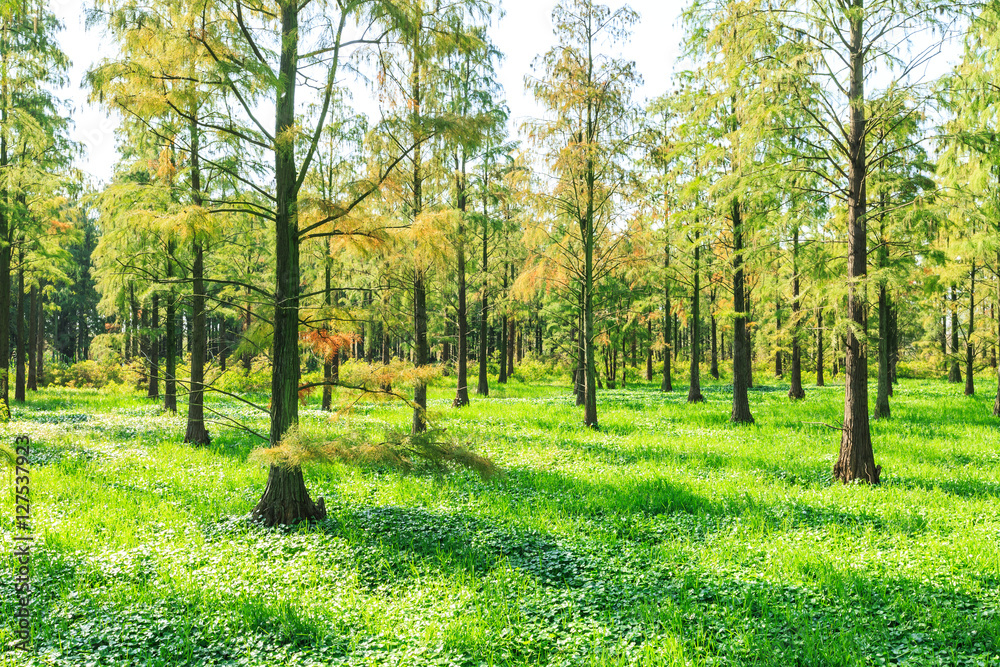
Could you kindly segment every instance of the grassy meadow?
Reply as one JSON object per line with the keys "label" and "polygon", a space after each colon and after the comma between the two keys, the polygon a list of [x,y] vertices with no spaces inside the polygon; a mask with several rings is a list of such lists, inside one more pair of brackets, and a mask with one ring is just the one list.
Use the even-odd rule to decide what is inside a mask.
{"label": "grassy meadow", "polygon": [[[460,411],[448,407],[454,392],[443,383],[431,390],[431,418],[493,460],[500,472],[486,482],[471,472],[398,471],[333,464],[310,466],[305,473],[311,494],[325,497],[328,520],[289,529],[263,529],[244,520],[263,490],[267,470],[248,460],[254,438],[213,424],[210,448],[183,445],[184,417],[168,415],[139,395],[67,389],[39,391],[3,427],[5,443],[26,432],[34,442],[31,484],[37,542],[33,556],[34,653],[4,652],[0,665],[462,666],[541,665],[1000,665],[1000,428],[991,414],[993,385],[981,382],[975,399],[942,381],[903,380],[892,402],[893,420],[872,423],[877,462],[884,466],[881,487],[841,486],[829,478],[840,436],[825,426],[842,420],[843,387],[807,388],[807,400],[793,405],[779,385],[756,387],[750,397],[758,426],[730,426],[728,386],[706,382],[706,404],[687,406],[685,386],[668,396],[643,383],[599,394],[600,433],[586,430],[566,386],[514,382]],[[348,417],[322,414],[315,396],[301,416],[304,431],[406,427],[411,413],[401,405],[360,403]],[[13,642],[13,475],[3,473],[0,572],[0,645]],[[211,409],[267,430],[261,415],[234,401],[209,397]]]}

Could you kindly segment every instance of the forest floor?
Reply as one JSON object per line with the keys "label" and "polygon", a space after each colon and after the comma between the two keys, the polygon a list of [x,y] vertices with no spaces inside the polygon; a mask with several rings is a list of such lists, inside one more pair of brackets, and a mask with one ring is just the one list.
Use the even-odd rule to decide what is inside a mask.
{"label": "forest floor", "polygon": [[[781,386],[757,388],[750,397],[758,426],[739,428],[728,424],[730,395],[725,384],[705,384],[706,404],[688,406],[685,388],[667,396],[643,384],[599,395],[600,432],[587,431],[566,387],[512,384],[460,411],[448,408],[454,390],[432,388],[431,417],[496,462],[501,474],[485,482],[471,472],[399,472],[334,464],[310,466],[305,477],[313,497],[324,496],[330,518],[312,526],[270,531],[245,521],[262,492],[267,470],[247,460],[253,438],[212,424],[213,444],[205,449],[183,444],[184,421],[140,397],[81,390],[46,390],[33,395],[0,432],[6,442],[24,432],[33,440],[30,485],[36,542],[32,558],[35,657],[14,651],[0,654],[1,665],[303,665],[1000,665],[1000,428],[992,414],[992,386],[970,400],[945,382],[904,380],[892,402],[893,420],[872,423],[876,459],[883,466],[882,487],[842,486],[829,478],[840,436],[820,423],[838,424],[842,416],[843,387],[808,388],[806,401],[791,404]],[[14,641],[13,474],[1,475],[0,647]],[[408,425],[411,415],[403,406],[362,404],[339,421],[311,407],[302,411],[303,428],[318,431]],[[212,397],[211,408],[266,430],[262,418],[245,405]]]}

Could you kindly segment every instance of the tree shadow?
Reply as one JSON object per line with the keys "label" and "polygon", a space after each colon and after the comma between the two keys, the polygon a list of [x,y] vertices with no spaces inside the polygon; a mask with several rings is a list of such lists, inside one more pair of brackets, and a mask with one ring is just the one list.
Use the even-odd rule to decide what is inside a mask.
{"label": "tree shadow", "polygon": [[892,475],[887,481],[889,485],[898,486],[909,489],[918,489],[926,491],[941,491],[949,495],[962,498],[1000,499],[1000,482],[992,482],[981,480],[964,480],[960,481],[944,480],[931,480],[914,477]]}

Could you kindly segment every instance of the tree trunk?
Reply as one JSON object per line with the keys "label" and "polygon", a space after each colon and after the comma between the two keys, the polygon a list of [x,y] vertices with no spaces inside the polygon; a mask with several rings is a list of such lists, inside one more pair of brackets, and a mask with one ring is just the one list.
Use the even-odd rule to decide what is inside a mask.
{"label": "tree trunk", "polygon": [[[323,411],[330,412],[332,408],[333,365],[335,357],[339,361],[340,349],[326,349],[324,353],[324,362],[323,366],[324,376],[324,381],[321,405]],[[333,303],[332,276],[332,259],[327,251],[324,261],[324,304],[328,311],[332,309]],[[331,319],[326,322],[326,330],[331,333]]]}
{"label": "tree trunk", "polygon": [[713,378],[717,380],[720,378],[719,365],[718,338],[717,322],[714,311],[711,316],[711,369],[710,371]]}
{"label": "tree trunk", "polygon": [[[414,316],[414,362],[417,369],[422,370],[429,362],[429,350],[427,334],[426,278],[422,266],[414,266],[413,286],[414,292],[413,300]],[[415,225],[423,209],[422,192],[423,175],[421,171],[422,163],[420,142],[416,142],[413,157],[412,190],[413,194],[412,221]],[[412,424],[412,434],[418,434],[426,431],[427,389],[425,381],[417,379],[414,389],[414,406]],[[411,98],[415,114],[420,109],[422,96],[421,87],[422,82],[420,61],[415,51],[412,57],[413,69]],[[417,27],[418,32],[423,29],[421,25]]]}
{"label": "tree trunk", "polygon": [[[427,335],[426,287],[423,272],[418,270],[414,276],[414,309],[415,331],[415,366],[419,369],[427,365],[429,354]],[[423,381],[417,380],[414,391],[414,406],[412,433],[416,434],[426,431],[427,386]]]}
{"label": "tree trunk", "polygon": [[[176,297],[172,286],[167,295],[167,299],[165,323],[165,380],[164,409],[176,414],[177,410],[176,395]],[[173,277],[173,262],[172,258],[174,248],[172,240],[168,245],[168,251],[166,273],[168,281]]]}
{"label": "tree trunk", "polygon": [[879,287],[879,359],[877,396],[874,415],[876,419],[888,419],[891,415],[889,400],[889,389],[890,385],[889,370],[889,299],[884,281]]}
{"label": "tree trunk", "polygon": [[[671,323],[672,319],[669,278],[665,279],[664,296],[663,339],[664,345],[662,379],[660,390],[664,392],[673,392],[671,373],[671,366],[672,340]],[[669,245],[665,245],[664,250],[664,265],[665,269],[669,269]]]}
{"label": "tree trunk", "polygon": [[951,304],[950,321],[951,319],[951,345],[950,350],[951,360],[948,381],[951,383],[958,383],[962,381],[961,371],[958,359],[958,349],[959,341],[958,324],[957,301],[957,286],[953,283],[949,288],[950,292]]}
{"label": "tree trunk", "polygon": [[823,316],[822,306],[818,311],[817,316],[817,386],[825,386],[824,377],[824,359]]}
{"label": "tree trunk", "polygon": [[695,230],[694,267],[692,301],[691,327],[690,366],[690,382],[687,403],[705,402],[700,387],[700,254],[699,232]]}
{"label": "tree trunk", "polygon": [[140,356],[139,348],[140,330],[141,329],[139,311],[139,304],[135,295],[134,284],[130,284],[129,289],[129,299],[131,315],[131,333],[129,349],[130,349],[128,358],[132,359]]}
{"label": "tree trunk", "polygon": [[464,186],[460,192],[459,205],[461,218],[458,231],[458,253],[457,262],[458,284],[458,305],[457,318],[458,322],[457,379],[456,395],[453,401],[453,407],[463,407],[470,403],[468,388],[468,321],[465,264],[465,241],[464,234],[465,209],[464,176],[463,172],[462,182]]}
{"label": "tree trunk", "polygon": [[[11,271],[13,233],[11,221],[8,217],[7,197],[8,193],[5,185],[0,190],[0,399],[3,403],[2,408],[5,415],[10,416],[9,385],[10,341],[10,325]],[[0,128],[0,171],[6,172],[8,161],[6,128],[8,118],[7,107],[4,106]],[[4,75],[3,97],[7,96],[7,79]]]}
{"label": "tree trunk", "polygon": [[28,333],[28,364],[27,389],[31,391],[37,391],[38,387],[37,376],[37,330],[38,308],[38,293],[37,286],[33,285],[30,290],[30,301],[28,321],[29,328]]}
{"label": "tree trunk", "polygon": [[748,395],[750,383],[750,353],[747,324],[747,289],[744,272],[744,231],[741,207],[738,200],[734,198],[731,215],[734,249],[732,260],[733,272],[733,302],[734,306],[733,347],[733,403],[730,422],[738,424],[751,424],[755,421],[750,410]]}
{"label": "tree trunk", "polygon": [[652,320],[647,318],[647,335],[648,341],[646,359],[646,372],[645,376],[647,382],[651,382],[653,378],[653,339]]}
{"label": "tree trunk", "polygon": [[[275,148],[275,257],[276,279],[272,362],[270,446],[278,446],[288,429],[297,422],[298,410],[299,355],[298,348],[299,264],[299,245],[297,215],[297,173],[293,141],[282,141]],[[323,519],[326,514],[322,498],[315,504],[309,499],[301,468],[271,465],[265,490],[251,516],[267,525],[289,524],[302,519]],[[280,4],[282,38],[275,115],[275,137],[290,136],[295,125],[296,60],[298,49],[298,3],[287,0]]]}
{"label": "tree trunk", "polygon": [[40,287],[39,291],[38,302],[37,336],[35,346],[37,383],[43,387],[45,383],[44,376],[45,327],[44,297]]}
{"label": "tree trunk", "polygon": [[[483,231],[481,265],[481,271],[483,278],[479,338],[478,381],[476,394],[482,396],[489,396],[488,370],[489,345],[488,340],[489,329],[488,322],[488,245],[489,233],[488,198],[483,196]],[[484,188],[488,182],[487,177],[488,173],[486,164],[484,162]]]}
{"label": "tree trunk", "polygon": [[856,480],[863,480],[873,484],[879,484],[881,467],[875,465],[868,412],[867,351],[854,332],[863,330],[865,323],[865,308],[857,286],[866,277],[867,245],[866,229],[867,179],[864,91],[863,0],[853,0],[853,6],[858,12],[850,18],[851,53],[850,60],[851,84],[850,88],[851,116],[848,149],[850,154],[848,212],[848,312],[853,324],[847,335],[845,377],[845,411],[839,455],[833,471],[834,477],[846,483]]}
{"label": "tree trunk", "polygon": [[782,328],[780,299],[776,298],[775,306],[776,320],[775,342],[776,346],[775,357],[775,375],[778,379],[783,377],[783,364],[781,347],[781,330]]}
{"label": "tree trunk", "polygon": [[268,526],[292,524],[301,520],[323,520],[326,516],[324,499],[320,498],[315,503],[311,500],[305,485],[301,467],[286,467],[271,465],[266,486],[263,495],[251,514],[252,518]]}
{"label": "tree trunk", "polygon": [[192,307],[193,313],[191,335],[192,347],[190,377],[190,387],[188,397],[188,418],[185,442],[200,445],[208,445],[211,441],[204,422],[204,370],[206,357],[207,339],[205,308],[204,269],[204,247],[200,241],[196,240],[191,244],[194,258],[192,275],[193,279]]}
{"label": "tree trunk", "polygon": [[509,379],[513,376],[515,352],[516,340],[516,320],[511,316],[508,320],[507,354],[507,378]]}
{"label": "tree trunk", "polygon": [[159,294],[154,292],[151,301],[151,313],[150,324],[151,328],[150,337],[148,370],[149,380],[147,393],[147,397],[158,401],[159,395],[159,357],[160,343],[159,320]]}
{"label": "tree trunk", "polygon": [[806,396],[802,385],[801,362],[801,349],[800,338],[801,334],[800,321],[800,278],[798,269],[799,229],[795,227],[793,235],[793,246],[792,253],[793,265],[793,275],[792,316],[791,324],[792,344],[792,359],[791,382],[789,397],[794,400],[801,400]]}
{"label": "tree trunk", "polygon": [[24,262],[23,237],[19,254],[17,298],[16,348],[15,401],[19,403],[26,403],[26,343],[24,297]]}
{"label": "tree trunk", "polygon": [[[1000,417],[1000,369],[997,370],[998,387],[993,410],[994,416]],[[997,286],[997,302],[1000,303],[1000,277],[998,277]],[[1000,272],[1000,249],[997,252],[997,262],[998,272]],[[997,344],[1000,348],[1000,326],[997,327]]]}
{"label": "tree trunk", "polygon": [[973,396],[975,392],[974,383],[974,347],[973,343],[974,327],[975,295],[976,264],[974,259],[971,264],[970,277],[969,302],[969,311],[968,326],[966,336],[966,379],[964,392],[966,396]]}
{"label": "tree trunk", "polygon": [[[190,380],[188,399],[188,417],[185,442],[200,445],[208,445],[211,441],[204,422],[204,370],[207,352],[206,299],[204,280],[204,244],[196,229],[192,236],[192,317],[189,338],[191,349]],[[203,203],[200,174],[200,132],[197,119],[190,123],[190,182],[193,206],[200,208]]]}
{"label": "tree trunk", "polygon": [[508,318],[505,314],[501,319],[501,326],[499,338],[499,369],[498,382],[504,385],[507,381],[507,338]]}
{"label": "tree trunk", "polygon": [[897,371],[897,367],[899,359],[899,340],[898,317],[898,303],[892,302],[889,310],[890,318],[889,324],[890,328],[890,346],[889,369],[889,396],[892,397],[894,392],[893,386],[898,383]]}

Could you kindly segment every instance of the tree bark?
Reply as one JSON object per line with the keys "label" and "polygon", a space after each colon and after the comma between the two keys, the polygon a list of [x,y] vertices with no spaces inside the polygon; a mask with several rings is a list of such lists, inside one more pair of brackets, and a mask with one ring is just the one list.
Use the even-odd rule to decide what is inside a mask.
{"label": "tree bark", "polygon": [[453,402],[453,407],[464,407],[470,403],[468,388],[468,322],[467,293],[465,269],[465,225],[466,199],[464,189],[464,158],[461,180],[462,184],[459,196],[459,203],[460,219],[458,231],[457,271],[458,275],[458,302],[457,323],[458,327],[457,376],[456,396]]}
{"label": "tree bark", "polygon": [[[299,278],[299,246],[297,208],[297,172],[295,160],[295,141],[281,141],[275,148],[275,257],[276,279],[272,363],[270,443],[272,447],[279,444],[287,431],[297,422],[299,367],[298,336]],[[306,489],[301,468],[271,465],[265,490],[251,516],[267,525],[289,524],[302,519],[321,519],[327,516],[322,498],[316,503],[312,502]],[[275,137],[289,137],[295,126],[295,98],[298,45],[298,2],[284,0],[279,4],[282,36],[275,113]]]}
{"label": "tree bark", "polygon": [[194,258],[192,274],[193,280],[192,308],[193,312],[191,335],[192,347],[190,377],[190,385],[188,397],[188,418],[185,442],[200,445],[210,445],[210,437],[206,428],[204,418],[204,372],[206,356],[207,338],[205,308],[204,267],[204,245],[196,238],[192,243],[192,250]]}
{"label": "tree bark", "polygon": [[817,386],[825,386],[824,375],[824,361],[823,312],[822,307],[820,307],[817,313]]}
{"label": "tree bark", "polygon": [[852,0],[856,13],[850,17],[850,86],[851,116],[848,145],[849,157],[848,234],[848,311],[852,324],[847,335],[845,375],[845,411],[839,455],[833,471],[834,477],[846,483],[859,479],[876,485],[880,480],[881,466],[875,466],[868,412],[867,351],[855,334],[865,328],[865,310],[858,283],[864,280],[867,272],[866,206],[867,200],[866,123],[864,97],[863,0]]}
{"label": "tree bark", "polygon": [[791,384],[788,395],[792,400],[800,400],[804,398],[805,394],[802,384],[801,361],[801,349],[800,338],[801,334],[800,319],[800,278],[798,270],[799,230],[796,226],[793,235],[792,261],[793,279],[792,310],[791,328],[792,340],[792,359]]}
{"label": "tree bark", "polygon": [[[190,384],[188,398],[188,417],[185,442],[200,445],[210,445],[210,437],[205,426],[204,415],[204,371],[207,352],[206,299],[204,277],[204,242],[196,231],[192,235],[192,253],[193,257],[192,274],[192,307]],[[196,119],[190,123],[190,183],[192,194],[192,203],[199,208],[203,205],[200,168],[200,130]]]}
{"label": "tree bark", "polygon": [[[488,319],[488,246],[489,232],[488,197],[483,195],[483,227],[481,265],[481,270],[483,281],[481,299],[479,341],[478,375],[477,394],[484,397],[489,395],[488,369],[489,345],[488,336],[489,332]],[[488,186],[488,163],[484,161],[483,185],[484,189]]]}
{"label": "tree bark", "polygon": [[879,288],[879,353],[878,386],[875,410],[875,419],[888,419],[891,415],[889,400],[890,379],[889,374],[889,327],[889,299],[886,285],[883,281]]}
{"label": "tree bark", "polygon": [[[998,386],[993,409],[994,416],[1000,417],[1000,367],[997,371]],[[1000,303],[1000,276],[998,276],[997,287],[997,302]],[[997,252],[997,264],[998,272],[1000,272],[1000,249]],[[997,346],[1000,347],[1000,326],[997,327]]]}
{"label": "tree bark", "polygon": [[38,387],[37,376],[37,354],[36,350],[37,344],[38,295],[37,286],[33,285],[30,290],[30,294],[28,343],[28,362],[27,389],[30,391],[37,391]]}
{"label": "tree bark", "polygon": [[775,341],[776,346],[775,355],[775,376],[779,378],[783,378],[783,366],[782,353],[780,344],[782,324],[781,317],[781,307],[780,298],[776,298],[775,305],[776,322]]}
{"label": "tree bark", "polygon": [[700,386],[700,263],[700,237],[699,232],[695,230],[694,267],[692,301],[691,327],[690,366],[690,381],[687,402],[692,403],[705,402]]}
{"label": "tree bark", "polygon": [[948,381],[951,383],[958,383],[962,381],[961,369],[958,360],[959,335],[958,330],[957,295],[957,286],[953,283],[949,288],[950,292],[951,304],[950,320],[951,320],[950,352],[951,360]]}
{"label": "tree bark", "polygon": [[24,297],[24,252],[23,247],[24,239],[22,238],[19,253],[17,297],[16,350],[15,395],[15,401],[20,403],[26,402],[26,343]]}
{"label": "tree bark", "polygon": [[964,392],[966,396],[973,396],[975,392],[974,383],[974,352],[973,337],[975,328],[974,326],[976,266],[975,259],[971,263],[970,278],[969,301],[969,314],[967,331],[966,336],[966,379]]}
{"label": "tree bark", "polygon": [[159,320],[159,294],[154,292],[151,299],[151,313],[150,324],[151,328],[150,337],[148,371],[149,381],[148,386],[147,397],[155,400],[159,400],[159,357],[160,343]]}
{"label": "tree bark", "polygon": [[517,323],[513,317],[508,317],[508,323],[507,350],[507,379],[513,378],[514,364],[516,341],[516,329]]}
{"label": "tree bark", "polygon": [[39,385],[44,386],[45,382],[44,377],[45,326],[44,295],[39,288],[38,306],[37,335],[35,347],[37,381]]}
{"label": "tree bark", "polygon": [[647,335],[648,341],[646,359],[646,372],[645,377],[647,382],[651,382],[653,378],[653,339],[652,320],[647,318]]}
{"label": "tree bark", "polygon": [[[664,350],[663,357],[662,380],[660,390],[664,392],[673,392],[671,373],[671,359],[673,347],[671,326],[672,318],[670,292],[670,283],[669,278],[666,278],[664,288],[664,300],[663,334]],[[669,245],[665,243],[664,250],[664,268],[669,271]]]}
{"label": "tree bark", "polygon": [[[165,324],[165,380],[164,409],[176,414],[177,410],[176,394],[176,296],[171,285],[167,298]],[[166,270],[166,274],[168,281],[173,277],[173,262],[172,257],[174,250],[174,244],[170,240],[168,247]]]}
{"label": "tree bark", "polygon": [[733,274],[733,302],[734,306],[733,347],[733,403],[730,422],[738,424],[754,424],[754,419],[750,410],[748,395],[750,383],[750,354],[747,325],[747,287],[745,283],[744,264],[744,226],[741,207],[738,199],[733,199],[731,215],[734,249],[732,260]]}
{"label": "tree bark", "polygon": [[[329,413],[332,409],[333,361],[336,357],[339,361],[339,349],[324,350],[324,383],[320,409]],[[324,304],[328,310],[332,309],[333,303],[332,276],[332,259],[327,251],[324,261]],[[326,324],[327,331],[331,332],[331,320],[328,319]]]}
{"label": "tree bark", "polygon": [[713,378],[717,380],[720,378],[719,365],[718,340],[718,335],[717,320],[713,311],[711,318],[711,367],[710,372]]}

